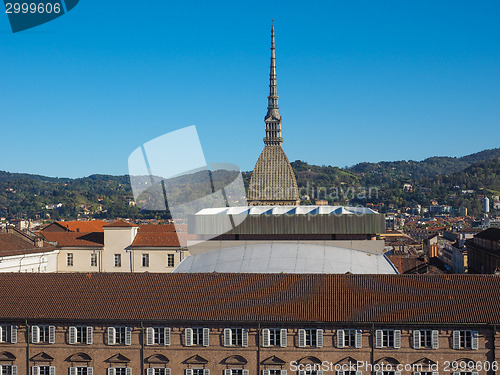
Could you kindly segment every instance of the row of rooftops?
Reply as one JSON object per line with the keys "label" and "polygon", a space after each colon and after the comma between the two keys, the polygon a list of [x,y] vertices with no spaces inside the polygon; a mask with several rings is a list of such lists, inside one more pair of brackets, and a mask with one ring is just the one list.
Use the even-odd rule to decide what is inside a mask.
{"label": "row of rooftops", "polygon": [[120,322],[124,321],[147,322],[279,322],[292,324],[325,322],[421,324],[500,324],[500,275],[425,275],[279,274],[127,274],[108,273],[86,274],[44,274],[2,273],[0,277],[0,293],[2,300],[0,307],[0,320],[8,322],[25,320],[45,322],[55,321]]}
{"label": "row of rooftops", "polygon": [[188,235],[186,226],[170,224],[158,225],[148,224],[142,225],[138,225],[122,220],[116,220],[110,223],[100,220],[94,220],[90,221],[70,221],[66,222],[62,221],[52,223],[41,230],[40,235],[44,238],[60,247],[104,247],[104,242],[105,230],[115,228],[137,228],[137,233],[130,247],[181,247],[186,246],[187,241],[191,236]]}

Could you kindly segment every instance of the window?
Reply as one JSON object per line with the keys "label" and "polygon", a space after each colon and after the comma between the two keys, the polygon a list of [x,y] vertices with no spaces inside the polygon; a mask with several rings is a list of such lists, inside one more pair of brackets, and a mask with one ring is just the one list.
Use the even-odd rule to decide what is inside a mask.
{"label": "window", "polygon": [[146,330],[146,345],[170,345],[170,328],[166,327],[148,327]]}
{"label": "window", "polygon": [[35,344],[40,343],[48,343],[52,344],[55,343],[55,326],[43,325],[31,326],[31,342]]}
{"label": "window", "polygon": [[198,328],[185,328],[185,346],[209,346],[209,328]]}
{"label": "window", "polygon": [[97,265],[97,253],[92,253],[90,259],[90,263],[91,267],[96,267]]}
{"label": "window", "polygon": [[122,367],[111,367],[107,369],[107,375],[132,375],[132,368]]}
{"label": "window", "polygon": [[174,267],[174,254],[167,254],[167,267]]}
{"label": "window", "polygon": [[118,326],[114,327],[107,327],[107,340],[108,345],[131,345],[131,339],[132,329],[129,327]]}
{"label": "window", "polygon": [[13,325],[9,325],[3,324],[4,325],[0,325],[0,342],[5,343],[17,343],[17,326]]}
{"label": "window", "polygon": [[171,370],[170,368],[158,367],[155,367],[151,368],[147,368],[146,373],[146,375],[171,375]]}
{"label": "window", "polygon": [[344,329],[342,330],[337,330],[337,348],[343,348],[347,347],[352,348],[362,348],[362,331],[355,329]]}
{"label": "window", "polygon": [[287,347],[287,330],[278,328],[271,328],[267,329],[262,329],[262,346],[265,347],[274,346],[283,347]]}
{"label": "window", "polygon": [[224,371],[224,375],[249,375],[249,370],[245,369],[225,369]]}
{"label": "window", "polygon": [[438,349],[439,345],[439,341],[438,338],[439,334],[438,330],[413,330],[413,345],[414,349],[427,348]]}
{"label": "window", "polygon": [[70,367],[70,375],[93,375],[93,367]]}
{"label": "window", "polygon": [[0,368],[0,375],[17,375],[17,366],[13,365],[1,365]]}
{"label": "window", "polygon": [[224,331],[224,346],[228,347],[231,346],[240,346],[244,347],[248,346],[248,329],[240,328],[225,328]]}
{"label": "window", "polygon": [[[93,328],[90,326],[70,326],[69,329],[69,344],[92,344],[93,340]],[[81,374],[76,374],[79,375]]]}
{"label": "window", "polygon": [[73,253],[67,253],[67,257],[66,258],[67,262],[67,266],[72,266],[74,265],[73,258]]}
{"label": "window", "polygon": [[33,366],[32,369],[31,374],[34,375],[55,375],[55,366],[50,366],[45,365],[41,366]]}
{"label": "window", "polygon": [[121,254],[115,254],[114,257],[114,266],[117,267],[121,267]]}
{"label": "window", "polygon": [[142,267],[149,267],[149,254],[142,254]]}
{"label": "window", "polygon": [[283,373],[282,370],[263,370],[262,373],[262,375],[286,375],[286,369]]}
{"label": "window", "polygon": [[210,373],[208,369],[186,369],[185,371],[185,375],[209,375]]}
{"label": "window", "polygon": [[478,350],[478,331],[464,330],[457,330],[453,332],[453,349],[467,349]]}
{"label": "window", "polygon": [[323,347],[323,329],[299,329],[299,347]]}
{"label": "window", "polygon": [[385,329],[382,330],[375,330],[375,336],[376,348],[401,348],[401,330]]}

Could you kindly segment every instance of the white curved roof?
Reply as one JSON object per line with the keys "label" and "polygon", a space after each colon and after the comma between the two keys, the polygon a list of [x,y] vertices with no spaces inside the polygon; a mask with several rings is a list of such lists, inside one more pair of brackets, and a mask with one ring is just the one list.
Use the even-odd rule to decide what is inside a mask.
{"label": "white curved roof", "polygon": [[267,244],[255,244],[219,249],[189,256],[184,259],[172,272],[177,273],[209,273],[213,272],[228,273],[312,273],[341,274],[349,272],[356,274],[394,274],[398,273],[386,257],[352,249],[330,246],[322,244],[296,243],[269,243]]}
{"label": "white curved roof", "polygon": [[196,215],[236,215],[240,214],[245,215],[322,215],[327,215],[378,214],[378,212],[366,207],[331,206],[325,205],[320,206],[316,205],[298,206],[275,206],[238,206],[230,207],[208,208],[203,209],[196,213]]}

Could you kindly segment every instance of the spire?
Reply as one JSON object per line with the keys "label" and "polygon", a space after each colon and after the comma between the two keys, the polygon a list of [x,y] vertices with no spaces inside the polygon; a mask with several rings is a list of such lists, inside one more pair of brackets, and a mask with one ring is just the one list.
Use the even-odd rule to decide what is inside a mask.
{"label": "spire", "polygon": [[281,145],[283,141],[281,137],[281,125],[282,119],[279,111],[277,89],[276,67],[275,56],[275,44],[274,25],[273,23],[271,33],[271,54],[270,77],[270,81],[269,85],[270,91],[268,98],[268,110],[265,117],[266,129],[266,136],[263,142],[267,145]]}

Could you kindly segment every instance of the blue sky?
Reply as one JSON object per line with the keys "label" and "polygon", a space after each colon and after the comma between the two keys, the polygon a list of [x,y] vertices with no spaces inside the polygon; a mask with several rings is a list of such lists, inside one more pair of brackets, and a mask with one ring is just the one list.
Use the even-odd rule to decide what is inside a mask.
{"label": "blue sky", "polygon": [[[278,91],[283,122],[284,149],[291,161],[299,159],[313,164],[343,166],[365,161],[422,159],[436,155],[460,156],[499,146],[500,112],[500,2],[496,1],[341,1],[307,2],[299,1],[208,2],[204,1],[171,2],[154,0],[149,2],[80,0],[79,5],[66,15],[39,27],[15,34],[11,33],[6,14],[0,17],[1,170],[65,177],[80,177],[95,173],[127,174],[127,156],[140,145],[165,133],[195,124],[208,162],[230,162],[245,170],[252,169],[263,147],[264,119],[267,105],[271,19],[275,19]],[[174,162],[182,155],[172,155],[165,150],[165,162]]]}

